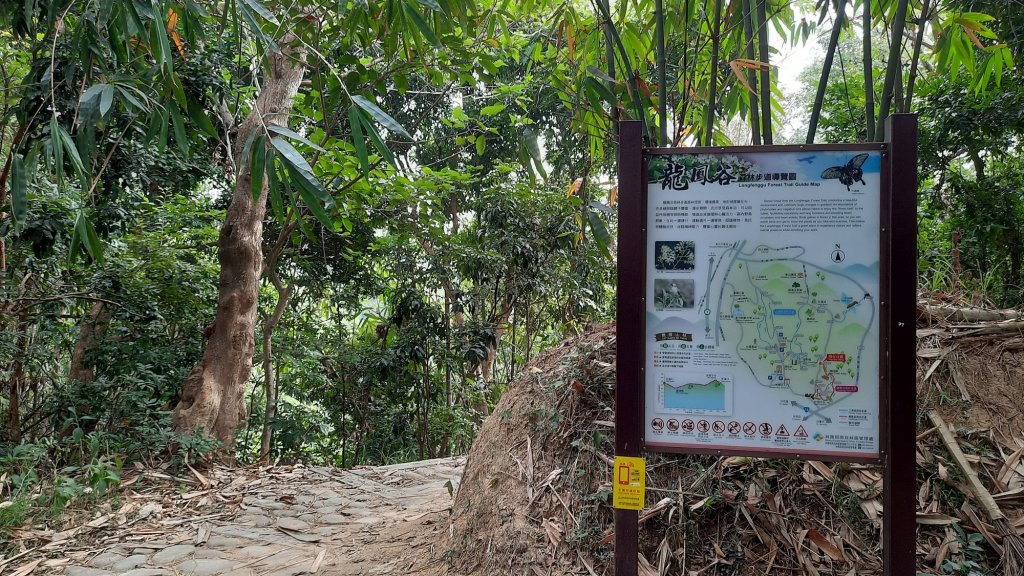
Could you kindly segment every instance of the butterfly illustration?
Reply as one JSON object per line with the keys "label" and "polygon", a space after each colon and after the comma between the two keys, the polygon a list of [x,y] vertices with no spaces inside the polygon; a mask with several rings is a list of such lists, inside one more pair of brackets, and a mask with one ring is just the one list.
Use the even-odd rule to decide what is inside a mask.
{"label": "butterfly illustration", "polygon": [[835,166],[828,168],[822,172],[821,177],[825,179],[838,179],[843,184],[847,186],[848,192],[852,183],[857,182],[867,185],[863,178],[864,172],[862,166],[869,156],[867,153],[854,156],[845,166]]}

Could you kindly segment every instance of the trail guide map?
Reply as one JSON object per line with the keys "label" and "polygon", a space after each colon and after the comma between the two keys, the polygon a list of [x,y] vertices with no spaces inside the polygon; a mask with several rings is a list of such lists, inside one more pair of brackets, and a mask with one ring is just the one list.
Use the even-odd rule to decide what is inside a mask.
{"label": "trail guide map", "polygon": [[879,299],[880,235],[879,224],[881,151],[796,150],[746,153],[651,155],[648,164],[645,426],[645,443],[651,447],[695,448],[841,457],[876,457],[879,450]]}

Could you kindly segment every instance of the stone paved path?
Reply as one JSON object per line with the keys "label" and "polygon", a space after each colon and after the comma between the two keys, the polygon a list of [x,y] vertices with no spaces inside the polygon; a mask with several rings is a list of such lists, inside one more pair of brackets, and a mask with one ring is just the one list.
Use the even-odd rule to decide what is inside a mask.
{"label": "stone paved path", "polygon": [[299,466],[284,474],[275,474],[272,482],[242,480],[212,491],[224,503],[196,511],[196,516],[173,519],[166,529],[141,528],[86,554],[80,553],[63,569],[67,576],[152,576],[171,575],[292,576],[309,572],[329,575],[434,574],[443,571],[443,544],[452,497],[449,488],[457,487],[465,463],[463,458],[449,458],[398,465],[348,470]]}

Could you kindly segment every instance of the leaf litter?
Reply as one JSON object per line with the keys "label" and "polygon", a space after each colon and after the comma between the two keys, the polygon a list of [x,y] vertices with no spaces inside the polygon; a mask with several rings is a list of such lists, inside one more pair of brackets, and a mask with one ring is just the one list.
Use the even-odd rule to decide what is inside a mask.
{"label": "leaf litter", "polygon": [[[483,426],[471,451],[451,516],[451,574],[542,574],[551,576],[613,573],[614,543],[611,479],[614,433],[615,325],[591,326],[581,337],[567,340],[534,361],[510,387]],[[860,576],[881,574],[882,468],[860,464],[648,453],[646,509],[639,514],[641,575],[738,576],[773,574]],[[1024,337],[1020,314],[1000,310],[964,324],[954,316],[936,316],[926,302],[919,309],[918,344],[918,571],[936,575],[971,562],[993,574],[1001,574],[1002,536],[980,507],[965,478],[925,415],[932,408],[950,423],[961,446],[1012,527],[1024,535]]]}

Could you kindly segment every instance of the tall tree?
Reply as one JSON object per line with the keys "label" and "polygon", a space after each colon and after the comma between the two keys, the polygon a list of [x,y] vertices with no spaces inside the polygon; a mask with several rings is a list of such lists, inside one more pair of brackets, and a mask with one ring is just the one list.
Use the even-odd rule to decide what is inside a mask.
{"label": "tall tree", "polygon": [[251,375],[260,280],[263,270],[262,242],[269,190],[264,161],[247,161],[250,155],[257,159],[266,154],[264,147],[273,127],[285,127],[306,68],[306,52],[292,34],[278,40],[282,51],[267,53],[267,76],[246,120],[240,125],[232,152],[234,163],[238,168],[235,189],[218,242],[218,257],[221,267],[216,316],[202,360],[191,371],[183,384],[181,400],[174,410],[173,419],[178,432],[204,431],[218,439],[229,449],[233,444],[235,431],[246,416],[245,385]]}

